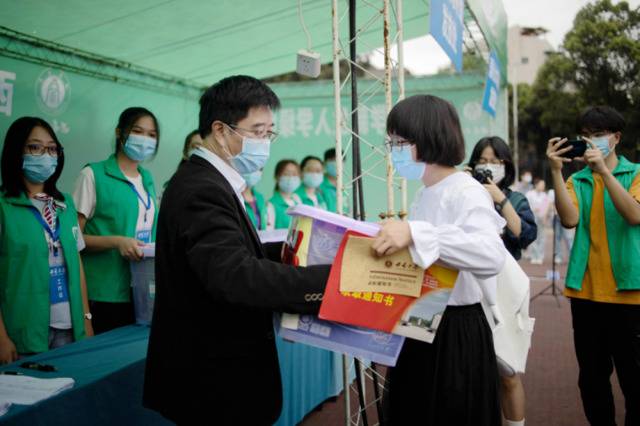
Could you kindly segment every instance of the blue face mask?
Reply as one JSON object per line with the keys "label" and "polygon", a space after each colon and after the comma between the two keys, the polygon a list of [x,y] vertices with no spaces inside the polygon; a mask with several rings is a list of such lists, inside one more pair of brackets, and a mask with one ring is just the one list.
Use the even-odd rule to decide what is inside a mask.
{"label": "blue face mask", "polygon": [[126,156],[132,160],[139,162],[145,161],[155,153],[157,144],[157,140],[147,136],[134,134],[130,134],[125,143],[123,149]]}
{"label": "blue face mask", "polygon": [[610,135],[604,135],[606,136],[596,137],[591,139],[595,146],[602,151],[603,157],[607,157],[607,156],[610,152],[609,141]]}
{"label": "blue face mask", "polygon": [[248,187],[251,188],[258,184],[258,183],[261,179],[262,175],[262,171],[258,169],[258,171],[248,174],[246,174],[242,175]]}
{"label": "blue face mask", "polygon": [[303,181],[305,186],[311,188],[318,188],[322,183],[324,179],[324,177],[322,173],[304,173],[303,176]]}
{"label": "blue face mask", "polygon": [[414,161],[412,157],[412,151],[410,146],[402,146],[400,147],[394,146],[391,153],[393,165],[398,175],[410,180],[420,180],[424,174],[427,165],[424,163]]}
{"label": "blue face mask", "polygon": [[299,176],[281,176],[278,180],[278,188],[282,191],[286,193],[292,193],[301,185],[301,181]]}
{"label": "blue face mask", "polygon": [[243,137],[242,146],[242,151],[236,156],[231,158],[231,161],[235,169],[241,174],[249,174],[261,170],[265,165],[269,157],[270,151],[270,139],[256,139]]}
{"label": "blue face mask", "polygon": [[336,162],[334,161],[327,161],[325,165],[325,169],[328,175],[335,178],[336,176],[337,178],[337,169]]}
{"label": "blue face mask", "polygon": [[43,183],[51,177],[55,172],[58,162],[58,158],[45,154],[38,156],[26,154],[23,157],[23,171],[26,178],[29,182],[36,183]]}

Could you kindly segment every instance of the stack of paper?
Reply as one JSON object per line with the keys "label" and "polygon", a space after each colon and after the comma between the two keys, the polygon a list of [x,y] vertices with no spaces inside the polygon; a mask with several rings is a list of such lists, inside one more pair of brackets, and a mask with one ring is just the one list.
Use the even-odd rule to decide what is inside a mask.
{"label": "stack of paper", "polygon": [[30,405],[51,397],[73,387],[76,382],[71,378],[40,379],[28,376],[0,375],[0,402],[26,405]]}

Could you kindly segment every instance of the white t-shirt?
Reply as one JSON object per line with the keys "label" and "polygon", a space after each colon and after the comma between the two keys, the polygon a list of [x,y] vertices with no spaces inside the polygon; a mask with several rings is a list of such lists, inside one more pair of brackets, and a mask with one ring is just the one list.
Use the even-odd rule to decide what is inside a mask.
{"label": "white t-shirt", "polygon": [[[77,211],[85,216],[89,220],[94,216],[96,205],[96,198],[95,177],[93,171],[90,167],[85,167],[81,172],[76,182],[73,196]],[[150,242],[150,234],[153,227],[153,222],[155,214],[155,201],[150,197],[149,209],[146,209],[147,198],[148,194],[144,188],[142,181],[142,176],[134,178],[126,177],[133,185],[140,196],[138,198],[138,215],[136,225],[136,235],[126,237],[134,237],[144,242]],[[148,237],[149,239],[143,238]]]}
{"label": "white t-shirt", "polygon": [[[67,301],[63,302],[50,304],[50,326],[53,328],[66,330],[72,328],[72,324],[70,308],[70,303]],[[44,235],[49,248],[49,260],[50,274],[53,268],[64,268],[57,271],[66,275],[66,262],[59,240],[55,245],[48,232],[43,229]],[[85,248],[85,242],[77,224],[72,230],[77,246],[78,253]],[[42,201],[31,199],[32,204],[37,208],[42,216],[45,203]],[[0,236],[2,233],[2,225],[0,222]]]}
{"label": "white t-shirt", "polygon": [[[484,293],[489,300],[493,299],[495,290],[492,278],[501,271],[505,258],[505,250],[500,234],[506,223],[504,219],[495,211],[491,197],[483,186],[466,173],[457,172],[448,176],[436,184],[419,190],[410,209],[409,222],[413,243],[409,248],[414,262],[424,268],[428,267],[437,260],[460,271],[448,303],[450,305],[471,305],[481,301]],[[486,279],[491,288],[481,288]]]}

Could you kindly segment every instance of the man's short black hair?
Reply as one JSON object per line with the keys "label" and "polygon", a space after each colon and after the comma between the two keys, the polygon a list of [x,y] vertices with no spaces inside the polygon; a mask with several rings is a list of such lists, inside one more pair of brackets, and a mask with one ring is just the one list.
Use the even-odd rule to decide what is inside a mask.
{"label": "man's short black hair", "polygon": [[204,138],[211,133],[211,124],[217,120],[229,125],[233,125],[247,116],[250,109],[256,107],[265,106],[273,110],[280,108],[280,102],[276,94],[263,82],[253,77],[240,75],[225,78],[208,88],[200,98],[199,129],[200,136]]}
{"label": "man's short black hair", "polygon": [[607,106],[592,106],[594,107],[589,107],[583,111],[577,122],[577,131],[580,133],[584,131],[591,133],[603,132],[606,131],[615,133],[616,132],[622,132],[626,125],[625,119],[623,117],[618,111],[611,107]]}
{"label": "man's short black hair", "polygon": [[328,161],[337,159],[336,158],[336,152],[334,148],[333,148],[326,150],[324,154],[324,161],[325,163]]}
{"label": "man's short black hair", "polygon": [[504,140],[497,136],[493,136],[480,139],[475,146],[469,160],[469,167],[473,169],[477,164],[485,148],[491,147],[496,157],[497,158],[502,161],[505,167],[505,176],[497,185],[502,189],[506,188],[513,184],[515,177],[515,167],[510,149]]}
{"label": "man's short black hair", "polygon": [[430,95],[416,95],[401,101],[394,106],[387,119],[387,134],[401,137],[416,145],[417,159],[426,163],[452,167],[461,163],[465,156],[465,145],[458,115],[455,109],[451,103],[438,97]]}

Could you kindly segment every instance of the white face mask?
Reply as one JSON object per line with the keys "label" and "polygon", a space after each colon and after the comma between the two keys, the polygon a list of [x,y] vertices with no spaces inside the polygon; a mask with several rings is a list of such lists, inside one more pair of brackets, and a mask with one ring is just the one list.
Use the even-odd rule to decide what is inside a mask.
{"label": "white face mask", "polygon": [[504,179],[505,175],[505,168],[504,164],[480,164],[475,167],[475,171],[484,170],[490,170],[492,177],[491,179],[496,185]]}

